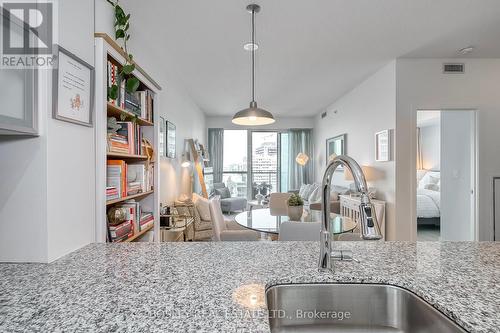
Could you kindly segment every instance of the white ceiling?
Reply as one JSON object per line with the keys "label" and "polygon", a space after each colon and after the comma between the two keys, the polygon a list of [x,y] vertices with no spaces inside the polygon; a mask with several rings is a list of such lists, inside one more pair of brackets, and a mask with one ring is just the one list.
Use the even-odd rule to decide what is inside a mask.
{"label": "white ceiling", "polygon": [[[303,116],[314,115],[392,59],[399,57],[457,57],[457,50],[471,44],[477,48],[469,57],[500,57],[500,0],[310,0],[306,1],[286,0],[258,0],[263,9],[257,16],[257,41],[260,47],[257,53],[257,100],[259,105],[279,116]],[[241,47],[250,38],[250,16],[244,9],[250,1],[236,0],[149,0],[145,1],[122,0],[124,7],[132,13],[132,25],[141,25],[144,29],[138,30],[132,38],[140,38],[152,45],[151,50],[165,62],[171,72],[181,81],[192,98],[207,115],[231,115],[247,106],[250,100],[250,54]]]}

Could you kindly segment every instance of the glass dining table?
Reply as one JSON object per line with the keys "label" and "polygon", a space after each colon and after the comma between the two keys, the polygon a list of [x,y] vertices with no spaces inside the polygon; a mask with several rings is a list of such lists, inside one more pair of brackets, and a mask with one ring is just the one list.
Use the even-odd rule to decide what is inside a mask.
{"label": "glass dining table", "polygon": [[[269,208],[255,209],[237,214],[235,217],[236,222],[243,227],[260,232],[275,235],[279,234],[280,224],[291,219],[282,213],[272,213]],[[336,235],[353,231],[357,225],[355,221],[347,217],[332,213],[330,215],[331,230]],[[321,211],[317,210],[305,210],[300,221],[296,221],[305,223],[310,222],[321,222]]]}

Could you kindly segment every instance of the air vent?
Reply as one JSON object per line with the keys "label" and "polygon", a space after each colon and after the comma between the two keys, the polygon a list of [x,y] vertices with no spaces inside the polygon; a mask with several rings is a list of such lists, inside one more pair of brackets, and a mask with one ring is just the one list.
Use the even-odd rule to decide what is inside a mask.
{"label": "air vent", "polygon": [[326,117],[327,116],[327,112],[323,112],[321,115],[321,117],[322,119]]}
{"label": "air vent", "polygon": [[465,69],[465,65],[462,63],[446,63],[444,64],[443,65],[443,73],[448,74],[460,74],[464,73]]}

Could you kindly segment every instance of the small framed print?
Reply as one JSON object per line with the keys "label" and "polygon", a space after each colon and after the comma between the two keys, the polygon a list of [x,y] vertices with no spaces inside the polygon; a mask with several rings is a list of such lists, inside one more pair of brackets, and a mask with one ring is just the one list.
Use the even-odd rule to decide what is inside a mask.
{"label": "small framed print", "polygon": [[375,133],[375,160],[380,162],[391,161],[391,139],[390,130],[385,130]]}
{"label": "small framed print", "polygon": [[75,55],[60,46],[57,46],[57,58],[58,62],[57,66],[53,71],[53,118],[85,126],[92,127],[94,90],[94,68],[90,65]]}
{"label": "small framed print", "polygon": [[172,122],[168,121],[166,121],[166,157],[171,158],[176,158],[176,127]]}

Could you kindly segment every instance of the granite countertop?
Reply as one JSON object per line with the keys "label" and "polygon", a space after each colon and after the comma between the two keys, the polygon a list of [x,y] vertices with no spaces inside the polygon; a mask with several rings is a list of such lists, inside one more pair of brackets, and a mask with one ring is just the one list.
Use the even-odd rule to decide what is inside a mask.
{"label": "granite countertop", "polygon": [[209,332],[269,332],[263,289],[273,284],[311,282],[343,282],[388,283],[408,289],[419,295],[470,332],[498,332],[500,325],[500,243],[446,242],[407,243],[403,242],[343,242],[342,247],[352,249],[359,262],[337,262],[335,274],[319,273],[317,269],[318,244],[313,242],[263,242],[227,243],[172,243],[92,244],[70,254],[51,264],[0,264],[0,332],[7,332]]}

